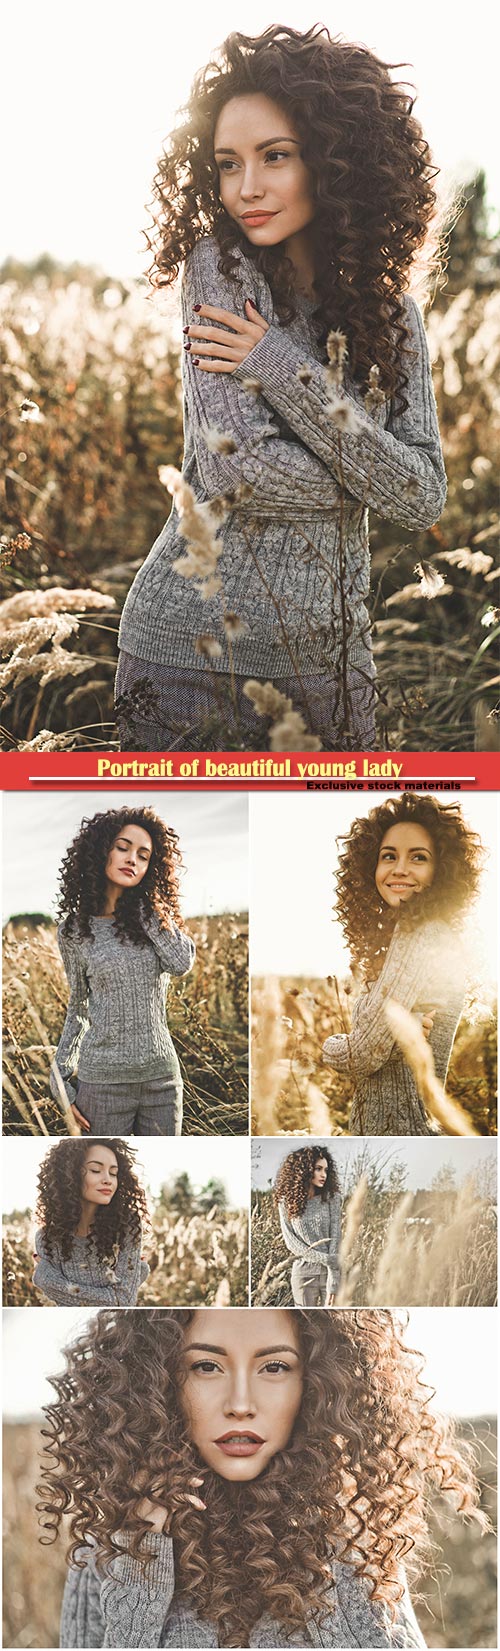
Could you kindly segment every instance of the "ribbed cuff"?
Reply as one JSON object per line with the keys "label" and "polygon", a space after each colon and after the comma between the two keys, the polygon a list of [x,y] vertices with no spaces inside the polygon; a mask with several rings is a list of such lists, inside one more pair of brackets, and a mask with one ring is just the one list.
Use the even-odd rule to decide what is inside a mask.
{"label": "ribbed cuff", "polygon": [[142,1544],[143,1551],[154,1554],[153,1561],[144,1568],[141,1559],[134,1558],[125,1548],[131,1538],[127,1532],[116,1533],[114,1539],[124,1550],[111,1562],[114,1576],[125,1586],[141,1586],[150,1596],[160,1593],[172,1593],[174,1585],[174,1564],[173,1543],[171,1537],[163,1533],[151,1531],[146,1534]]}

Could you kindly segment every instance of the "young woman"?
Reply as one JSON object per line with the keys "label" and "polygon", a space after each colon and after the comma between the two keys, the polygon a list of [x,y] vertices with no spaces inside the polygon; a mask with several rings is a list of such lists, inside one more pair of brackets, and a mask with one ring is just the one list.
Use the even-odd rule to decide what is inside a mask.
{"label": "young woman", "polygon": [[79,1127],[89,1134],[181,1135],[182,1124],[182,1081],[179,1064],[167,1025],[165,1002],[170,975],[184,975],[193,965],[196,947],[184,930],[179,907],[179,868],[182,863],[176,834],[149,808],[108,810],[85,820],[62,862],[58,941],[71,992],[64,1026],[51,1073],[51,1092],[57,1100],[62,1086]]}
{"label": "young woman", "polygon": [[294,1257],[291,1276],[293,1299],[295,1306],[318,1306],[332,1303],[340,1281],[341,1199],[339,1181],[335,1165],[329,1150],[316,1145],[303,1147],[289,1153],[277,1172],[274,1188],[274,1199],[277,1204],[284,1243]]}
{"label": "young woman", "polygon": [[352,1134],[393,1135],[428,1135],[436,1132],[420,1100],[415,1078],[396,1045],[385,1014],[386,999],[393,999],[420,1018],[429,1037],[437,1076],[444,1085],[456,1028],[463,1008],[467,969],[462,929],[465,911],[478,890],[483,853],[477,836],[464,821],[459,803],[442,804],[433,798],[406,793],[401,798],[388,800],[353,823],[340,856],[336,910],[350,947],[353,967],[361,972],[366,989],[353,1005],[352,1032],[329,1037],[324,1045],[324,1059],[339,1071],[353,1076],[356,1086],[350,1121]]}
{"label": "young woman", "polygon": [[133,1151],[126,1142],[118,1139],[88,1141],[71,1139],[59,1141],[49,1152],[39,1172],[36,1218],[40,1224],[35,1240],[36,1264],[32,1282],[56,1305],[134,1306],[140,1286],[149,1275],[149,1267],[141,1257],[142,1218],[148,1217],[145,1194],[136,1176]]}
{"label": "young woman", "polygon": [[451,1428],[429,1406],[421,1375],[423,1360],[404,1346],[396,1318],[389,1310],[156,1310],[100,1312],[66,1354],[66,1372],[51,1379],[58,1398],[47,1410],[47,1464],[39,1508],[47,1542],[56,1538],[63,1511],[69,1516],[71,1562],[62,1605],[61,1647],[227,1646],[422,1647],[424,1643],[410,1602],[402,1561],[426,1535],[426,1498],[432,1484],[450,1496],[464,1513],[473,1513],[478,1491],[467,1454],[455,1445]]}
{"label": "young woman", "polygon": [[156,174],[152,280],[159,287],[173,284],[184,262],[182,294],[185,453],[182,478],[169,478],[177,502],[128,594],[121,622],[116,714],[123,748],[187,748],[226,697],[237,745],[262,739],[263,724],[244,689],[249,677],[269,690],[256,701],[278,715],[270,683],[290,699],[318,740],[339,749],[373,748],[375,691],[368,612],[369,566],[367,506],[407,530],[427,529],[442,512],[446,487],[427,349],[420,311],[407,293],[412,264],[427,238],[435,211],[434,170],[410,96],[369,49],[332,39],[327,28],[316,25],[305,32],[275,25],[257,37],[231,33],[214,60],[197,74],[183,124],[172,134]]}

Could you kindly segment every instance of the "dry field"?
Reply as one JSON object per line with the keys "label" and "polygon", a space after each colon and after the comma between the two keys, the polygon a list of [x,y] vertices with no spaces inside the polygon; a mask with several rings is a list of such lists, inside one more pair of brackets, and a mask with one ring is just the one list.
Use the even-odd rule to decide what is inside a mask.
{"label": "dry field", "polygon": [[[47,1547],[39,1545],[34,1489],[39,1477],[40,1430],[37,1422],[6,1423],[4,1436],[4,1644],[9,1650],[57,1647],[59,1614],[65,1571],[63,1543]],[[413,1587],[419,1620],[427,1643],[434,1648],[496,1647],[495,1543],[493,1536],[480,1537],[475,1526],[464,1527],[458,1516],[448,1515],[444,1528],[433,1501],[430,1526],[436,1546],[430,1572]],[[494,1423],[486,1418],[460,1424],[465,1437],[475,1439],[484,1506],[491,1518],[495,1518],[494,1477]]]}
{"label": "dry field", "polygon": [[[197,946],[197,965],[190,975],[171,981],[168,998],[168,1019],[184,1078],[184,1134],[235,1135],[248,1133],[247,1075],[248,1071],[248,997],[247,978],[248,924],[245,914],[226,915],[189,920]],[[50,1063],[62,1030],[69,991],[57,944],[55,924],[33,920],[8,922],[4,932],[3,998],[4,1010],[4,1132],[58,1135],[67,1133],[67,1125],[56,1102],[50,1096],[48,1082]]]}
{"label": "dry field", "polygon": [[[142,1252],[150,1268],[150,1275],[139,1291],[137,1306],[248,1306],[248,1224],[246,1211],[221,1211],[215,1205],[207,1212],[176,1216],[154,1213],[151,1232],[145,1233]],[[32,1283],[32,1245],[33,1223],[29,1216],[17,1214],[3,1223],[3,1301],[5,1306],[54,1306]]]}
{"label": "dry field", "polygon": [[[341,1281],[335,1304],[342,1306],[438,1306],[494,1306],[497,1302],[497,1213],[494,1201],[474,1178],[446,1197],[436,1194],[436,1212],[425,1221],[414,1217],[414,1194],[393,1192],[378,1185],[376,1172],[353,1181],[350,1197],[344,1200],[341,1257]],[[254,1192],[251,1231],[252,1281],[252,1305],[286,1307],[293,1304],[290,1279],[293,1257],[286,1251],[271,1191]],[[362,1151],[358,1171],[362,1169]]]}
{"label": "dry field", "polygon": [[[112,693],[119,615],[130,584],[169,512],[171,500],[157,477],[160,465],[179,465],[182,443],[178,345],[166,309],[146,301],[146,284],[110,281],[83,268],[61,269],[44,259],[33,269],[10,263],[0,289],[0,359],[5,395],[5,507],[0,546],[3,569],[0,642],[1,743],[5,749],[110,748],[117,746]],[[500,355],[500,307],[497,288],[498,244],[487,237],[479,184],[453,235],[448,284],[429,313],[427,324],[449,484],[448,502],[438,526],[416,535],[373,517],[370,613],[378,673],[378,743],[383,750],[499,749],[499,571],[494,562],[499,523],[495,470],[499,417],[496,377]],[[191,738],[194,748],[226,748],[230,742],[223,709]],[[259,744],[266,749],[273,737],[265,719]]]}
{"label": "dry field", "polygon": [[[350,1001],[343,986],[330,976],[326,980],[271,976],[252,979],[252,1124],[255,1135],[320,1135],[327,1137],[348,1133],[348,1121],[354,1086],[350,1077],[322,1064],[321,1051],[326,1037],[350,1030]],[[496,1021],[494,997],[484,991],[479,995],[470,994],[455,1040],[445,1093],[459,1104],[477,1134],[496,1135]]]}

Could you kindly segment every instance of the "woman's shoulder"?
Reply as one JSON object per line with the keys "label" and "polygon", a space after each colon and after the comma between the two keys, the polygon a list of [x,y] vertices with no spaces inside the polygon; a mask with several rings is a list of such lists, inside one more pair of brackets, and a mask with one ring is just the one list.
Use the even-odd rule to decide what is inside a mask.
{"label": "woman's shoulder", "polygon": [[[197,241],[187,256],[184,265],[184,275],[196,273],[219,273],[219,266],[222,256],[222,250],[215,236],[210,233]],[[244,272],[249,266],[251,261],[240,247],[235,245],[231,250],[237,258]]]}

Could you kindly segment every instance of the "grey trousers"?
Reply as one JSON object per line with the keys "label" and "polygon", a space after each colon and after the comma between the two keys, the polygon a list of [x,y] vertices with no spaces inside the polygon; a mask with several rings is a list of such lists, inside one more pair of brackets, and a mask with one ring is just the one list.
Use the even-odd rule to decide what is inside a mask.
{"label": "grey trousers", "polygon": [[[236,717],[229,675],[209,670],[171,667],[139,658],[122,651],[119,660],[115,689],[115,712],[122,750],[158,751],[167,750],[265,748],[269,723],[267,718],[258,717],[253,706],[242,692],[248,676],[236,675],[233,685],[236,697]],[[374,669],[370,648],[360,649],[361,665],[350,663],[348,667],[348,731],[342,705],[343,697],[338,678],[328,673],[304,674],[302,678],[305,696],[295,676],[274,678],[274,686],[291,699],[294,709],[302,712],[308,730],[320,738],[325,750],[376,750]]]}
{"label": "grey trousers", "polygon": [[162,1080],[161,1088],[157,1083],[127,1083],[109,1086],[77,1081],[75,1102],[79,1110],[90,1124],[90,1134],[97,1136],[135,1135],[140,1136],[180,1136],[182,1132],[183,1083],[180,1075],[169,1080]]}
{"label": "grey trousers", "polygon": [[327,1275],[327,1267],[322,1267],[313,1269],[309,1261],[298,1257],[292,1265],[291,1281],[294,1306],[326,1306]]}

